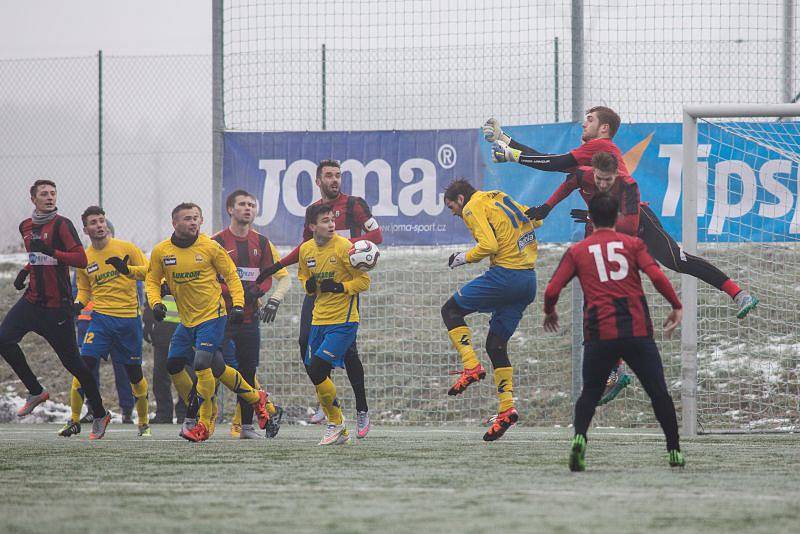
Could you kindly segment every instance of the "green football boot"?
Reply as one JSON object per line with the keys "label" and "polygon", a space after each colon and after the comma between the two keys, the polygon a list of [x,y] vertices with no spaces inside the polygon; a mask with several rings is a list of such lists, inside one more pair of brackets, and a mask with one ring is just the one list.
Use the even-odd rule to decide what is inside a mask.
{"label": "green football boot", "polygon": [[681,451],[673,449],[669,451],[669,463],[670,467],[676,467],[683,468],[685,465],[685,460],[683,455]]}
{"label": "green football boot", "polygon": [[580,472],[585,471],[586,465],[585,459],[586,443],[586,438],[582,435],[579,434],[574,437],[571,443],[571,450],[569,460],[569,467],[572,472]]}

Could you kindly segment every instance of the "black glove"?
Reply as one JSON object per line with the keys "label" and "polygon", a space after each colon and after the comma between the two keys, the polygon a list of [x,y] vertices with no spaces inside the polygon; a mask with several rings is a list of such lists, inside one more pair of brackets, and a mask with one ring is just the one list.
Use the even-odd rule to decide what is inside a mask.
{"label": "black glove", "polygon": [[272,323],[275,319],[278,308],[281,303],[281,301],[273,298],[269,298],[267,304],[262,308],[261,313],[261,321],[264,323]]}
{"label": "black glove", "polygon": [[574,221],[580,223],[589,223],[590,221],[589,214],[588,210],[580,209],[572,209],[570,214]]}
{"label": "black glove", "polygon": [[131,256],[127,255],[121,259],[118,257],[111,257],[106,259],[105,263],[112,266],[120,273],[124,275],[130,274],[130,270],[128,266],[128,262]]}
{"label": "black glove", "polygon": [[45,243],[40,238],[30,239],[30,251],[35,252],[42,253],[49,256],[54,257],[55,251],[52,246]]}
{"label": "black glove", "polygon": [[158,322],[162,322],[165,318],[167,314],[167,310],[166,306],[162,303],[157,303],[159,304],[154,305],[152,309],[154,319]]}
{"label": "black glove", "polygon": [[78,316],[86,306],[83,303],[79,302],[74,302],[73,305],[73,310],[75,315]]}
{"label": "black glove", "polygon": [[29,275],[29,271],[26,269],[21,269],[15,279],[13,283],[14,287],[18,290],[22,290],[25,288],[25,284],[26,280]]}
{"label": "black glove", "polygon": [[160,287],[160,291],[161,297],[163,297],[167,295],[171,295],[171,291],[167,283],[163,282]]}
{"label": "black glove", "polygon": [[231,324],[237,324],[237,325],[242,323],[244,319],[244,310],[242,306],[233,306],[228,314]]}
{"label": "black glove", "polygon": [[147,342],[148,344],[152,344],[152,334],[154,326],[152,322],[147,321],[143,323],[143,341]]}
{"label": "black glove", "polygon": [[546,218],[549,214],[552,209],[552,207],[547,204],[542,204],[542,205],[534,207],[528,209],[525,213],[530,220],[542,220]]}
{"label": "black glove", "polygon": [[316,280],[313,276],[306,281],[305,286],[306,292],[310,294],[315,292],[317,287]]}
{"label": "black glove", "polygon": [[320,287],[320,291],[324,293],[344,293],[345,290],[343,284],[340,282],[336,282],[331,278],[327,278],[321,281]]}
{"label": "black glove", "polygon": [[279,260],[269,267],[262,270],[255,281],[256,285],[260,284],[269,277],[273,275],[278,271],[284,267]]}
{"label": "black glove", "polygon": [[245,290],[245,304],[253,303],[263,296],[265,293],[262,288],[255,284],[250,284]]}

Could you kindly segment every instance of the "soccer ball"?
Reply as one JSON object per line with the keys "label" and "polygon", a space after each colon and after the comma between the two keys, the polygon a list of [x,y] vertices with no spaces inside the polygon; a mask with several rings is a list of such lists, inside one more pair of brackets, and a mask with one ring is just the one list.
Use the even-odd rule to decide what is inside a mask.
{"label": "soccer ball", "polygon": [[355,268],[365,272],[371,270],[376,266],[380,253],[376,245],[368,240],[359,240],[353,244],[349,251],[349,256],[350,264]]}

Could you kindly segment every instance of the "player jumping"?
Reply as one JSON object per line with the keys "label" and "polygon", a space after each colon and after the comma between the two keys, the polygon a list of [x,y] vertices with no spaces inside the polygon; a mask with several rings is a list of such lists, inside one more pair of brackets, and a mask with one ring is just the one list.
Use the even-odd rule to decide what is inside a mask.
{"label": "player jumping", "polygon": [[[109,355],[117,363],[124,366],[131,384],[138,418],[138,435],[144,437],[152,436],[148,421],[148,384],[142,373],[142,350],[143,330],[140,316],[136,280],[127,276],[131,272],[128,266],[146,266],[147,261],[141,250],[132,243],[114,238],[107,224],[104,210],[97,206],[89,206],[81,216],[84,232],[91,239],[91,246],[86,250],[87,268],[77,270],[77,280],[78,292],[74,310],[82,310],[87,302],[94,301],[92,319],[84,337],[80,352],[87,367],[92,370],[101,358],[107,359]],[[71,419],[59,432],[60,437],[68,437],[80,432],[80,414],[83,403],[78,380],[73,378],[70,395]]]}
{"label": "player jumping", "polygon": [[[382,243],[382,231],[376,220],[372,216],[369,206],[362,198],[341,193],[341,173],[340,162],[333,160],[323,160],[318,165],[316,171],[316,182],[322,198],[312,205],[328,204],[333,211],[335,224],[337,233],[349,238],[352,243],[362,239],[369,240],[376,244]],[[346,371],[353,390],[356,406],[357,437],[364,438],[370,430],[370,422],[364,382],[364,369],[357,350],[357,344],[353,343],[344,360]],[[301,360],[305,362],[315,300],[315,295],[311,294],[305,297],[301,312],[299,341]],[[299,246],[271,267],[264,270],[257,281],[259,283],[282,268],[298,262]],[[312,231],[307,224],[303,232],[303,243],[314,237]],[[324,413],[318,412],[312,418],[312,422],[322,422]]]}
{"label": "player jumping", "polygon": [[0,325],[0,353],[23,383],[29,392],[26,402],[17,414],[20,418],[28,415],[40,404],[49,399],[49,394],[41,385],[30,368],[18,342],[29,332],[34,332],[45,338],[56,353],[62,364],[80,383],[89,399],[94,418],[90,439],[102,439],[110,420],[110,415],[103,405],[98,386],[79,354],[74,327],[72,292],[68,267],[85,268],[87,264],[86,254],[72,222],[58,213],[56,205],[57,192],[55,183],[49,180],[36,180],[30,190],[30,198],[35,208],[31,217],[24,220],[18,227],[29,255],[29,263],[19,273],[14,282],[15,289],[22,290],[25,286],[25,280],[30,275],[30,283],[24,294],[10,310]]}
{"label": "player jumping", "polygon": [[[260,273],[260,269],[272,266],[280,257],[276,249],[267,237],[253,230],[252,225],[258,210],[255,196],[243,190],[236,190],[226,198],[226,208],[231,219],[230,226],[212,237],[227,251],[237,268],[245,293],[244,316],[241,325],[229,325],[226,337],[232,341],[238,369],[247,382],[257,385],[256,372],[258,368],[261,336],[258,321],[261,314],[264,322],[272,322],[290,286],[290,278],[284,268],[274,274],[277,284],[264,307],[263,313],[259,313],[259,300],[272,287],[272,277],[267,278],[259,284],[254,283]],[[253,412],[251,407],[240,398],[232,426],[232,435],[238,430],[238,437],[242,439],[261,438],[252,425]],[[267,437],[276,437],[284,410],[268,401],[267,407],[271,417],[266,430]],[[223,292],[228,310],[233,306],[227,285],[223,285]]]}
{"label": "player jumping", "polygon": [[455,216],[461,217],[477,242],[476,246],[468,251],[452,254],[447,262],[451,269],[469,263],[476,263],[489,256],[491,265],[489,270],[460,289],[443,305],[441,312],[451,342],[461,357],[464,367],[457,382],[449,390],[448,395],[459,395],[471,384],[483,379],[486,374],[473,349],[471,333],[464,320],[465,316],[476,312],[492,313],[485,347],[494,368],[494,377],[499,399],[499,411],[492,425],[482,439],[492,441],[500,438],[520,418],[513,401],[513,372],[507,350],[508,341],[515,331],[526,307],[534,301],[536,293],[536,274],[534,269],[538,248],[534,228],[542,225],[541,221],[531,221],[524,213],[526,208],[501,191],[477,191],[467,180],[459,179],[450,183],[445,190],[444,201]]}
{"label": "player jumping", "polygon": [[590,216],[595,228],[593,235],[568,248],[545,291],[544,325],[545,331],[558,332],[558,315],[555,308],[560,292],[573,277],[577,276],[585,294],[584,325],[583,388],[575,407],[574,426],[575,432],[568,466],[573,471],[584,471],[587,431],[603,391],[606,378],[620,355],[635,373],[651,400],[654,412],[665,435],[670,466],[683,467],[685,463],[680,447],[675,408],[666,384],[660,355],[653,339],[653,327],[639,272],[644,271],[657,289],[673,307],[663,327],[668,337],[681,321],[682,313],[681,304],[671,284],[647,251],[642,240],[614,231],[619,208],[617,200],[605,192],[594,196],[589,203]]}
{"label": "player jumping", "polygon": [[323,438],[318,445],[344,444],[350,440],[336,392],[336,388],[330,376],[333,367],[344,367],[346,355],[356,340],[359,323],[359,294],[370,287],[370,277],[365,273],[352,267],[349,261],[350,240],[336,234],[333,209],[328,204],[314,204],[307,210],[305,223],[314,236],[300,246],[298,277],[307,294],[316,296],[305,362],[309,375],[315,387],[320,405],[324,411],[328,422]]}
{"label": "player jumping", "polygon": [[260,428],[264,428],[269,418],[266,408],[266,393],[257,391],[234,369],[226,365],[218,351],[222,342],[228,316],[217,277],[221,275],[230,290],[233,305],[229,314],[232,324],[240,323],[244,313],[244,292],[234,264],[221,246],[199,231],[203,216],[198,205],[191,203],[181,203],[172,210],[173,236],[156,245],[152,251],[145,284],[147,297],[157,321],[163,320],[168,310],[161,301],[161,282],[165,280],[176,302],[181,321],[171,340],[167,365],[175,386],[187,404],[193,381],[184,368],[187,362],[192,362],[197,376],[196,388],[200,403],[199,420],[193,428],[181,432],[182,437],[195,442],[208,440],[215,398],[216,378],[253,407],[258,418]]}

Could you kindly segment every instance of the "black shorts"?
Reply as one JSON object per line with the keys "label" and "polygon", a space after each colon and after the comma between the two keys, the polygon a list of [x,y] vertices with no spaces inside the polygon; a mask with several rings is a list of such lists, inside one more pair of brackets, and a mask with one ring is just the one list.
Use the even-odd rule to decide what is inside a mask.
{"label": "black shorts", "polygon": [[18,344],[27,333],[33,332],[45,338],[59,355],[68,354],[72,352],[77,356],[78,350],[75,327],[74,313],[71,308],[47,308],[30,303],[23,297],[11,308],[0,325],[0,346]]}

